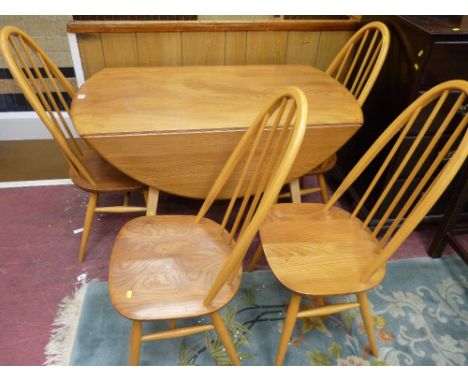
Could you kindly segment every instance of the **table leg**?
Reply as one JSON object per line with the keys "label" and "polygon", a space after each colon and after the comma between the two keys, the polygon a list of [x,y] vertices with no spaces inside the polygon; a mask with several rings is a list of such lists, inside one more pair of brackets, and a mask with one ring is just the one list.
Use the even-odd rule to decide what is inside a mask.
{"label": "table leg", "polygon": [[155,189],[156,188],[149,187],[148,195],[147,200],[147,210],[146,215],[148,216],[152,216],[156,215],[157,205],[158,204],[159,190]]}
{"label": "table leg", "polygon": [[291,198],[293,203],[301,203],[301,196],[299,179],[296,179],[290,182],[290,188]]}

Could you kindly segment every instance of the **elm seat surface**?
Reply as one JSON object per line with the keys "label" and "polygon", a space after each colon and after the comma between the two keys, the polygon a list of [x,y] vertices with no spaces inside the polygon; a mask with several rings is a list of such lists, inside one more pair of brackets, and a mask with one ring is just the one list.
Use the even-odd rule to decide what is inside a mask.
{"label": "elm seat surface", "polygon": [[[199,223],[195,223],[195,216],[187,215],[146,216],[133,219],[122,228],[115,242],[112,252],[109,269],[109,289],[112,303],[120,314],[132,320],[162,320],[205,315],[220,309],[232,299],[239,288],[242,274],[242,268],[230,283],[224,286],[211,305],[205,306],[203,302],[210,288],[232,250],[235,243],[227,244],[226,232],[221,233],[221,226],[205,217]],[[131,297],[127,294],[131,291]]]}
{"label": "elm seat surface", "polygon": [[86,149],[80,159],[95,181],[96,185],[91,184],[91,183],[80,175],[70,166],[70,176],[73,182],[79,187],[87,191],[94,192],[117,192],[138,190],[144,187],[141,183],[129,177],[115,168],[107,162],[98,154],[94,150]]}
{"label": "elm seat surface", "polygon": [[[260,235],[267,260],[274,274],[284,286],[297,293],[311,295],[334,295],[360,292],[368,290],[379,284],[385,273],[385,266],[381,268],[366,282],[361,282],[361,276],[378,254],[378,242],[372,238],[371,233],[357,218],[351,218],[348,212],[335,206],[325,212],[323,204],[312,203],[290,204],[274,204],[260,231]],[[308,229],[304,230],[305,225]]]}

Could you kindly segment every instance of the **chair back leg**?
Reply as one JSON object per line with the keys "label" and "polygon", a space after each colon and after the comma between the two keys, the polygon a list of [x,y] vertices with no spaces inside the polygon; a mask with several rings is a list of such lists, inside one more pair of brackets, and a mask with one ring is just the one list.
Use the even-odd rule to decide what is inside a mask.
{"label": "chair back leg", "polygon": [[325,176],[324,174],[318,174],[317,177],[320,189],[320,191],[323,203],[325,203],[326,204],[329,200],[328,188]]}
{"label": "chair back leg", "polygon": [[261,258],[264,254],[263,247],[261,243],[259,242],[257,245],[256,249],[247,270],[248,272],[252,272],[255,269],[256,265]]}
{"label": "chair back leg", "polygon": [[98,199],[98,193],[90,193],[89,199],[85,216],[81,241],[78,260],[80,264],[85,258],[86,249],[89,236],[92,224],[97,203]]}

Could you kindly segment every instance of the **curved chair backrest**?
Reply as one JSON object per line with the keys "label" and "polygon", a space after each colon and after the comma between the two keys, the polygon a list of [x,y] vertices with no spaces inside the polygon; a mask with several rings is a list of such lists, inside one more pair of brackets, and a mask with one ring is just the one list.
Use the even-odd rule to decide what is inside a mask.
{"label": "curved chair backrest", "polygon": [[[468,136],[467,127],[468,115],[461,111],[468,92],[468,81],[460,80],[451,80],[438,85],[426,92],[411,104],[380,136],[343,181],[325,207],[330,208],[365,170],[371,167],[373,161],[379,154],[384,159],[374,178],[361,198],[352,215],[354,217],[359,213],[367,200],[374,200],[373,205],[363,223],[366,228],[379,210],[381,215],[376,226],[372,229],[373,237],[379,242],[380,254],[362,278],[367,279],[382,265],[388,260],[429,211],[442,194],[465,161],[468,154]],[[392,168],[388,165],[397,157],[397,165]],[[386,231],[381,229],[388,225]],[[404,178],[403,183],[397,180]]]}
{"label": "curved chair backrest", "polygon": [[96,184],[80,159],[83,152],[79,142],[73,136],[72,129],[67,122],[63,112],[69,113],[69,108],[62,91],[71,98],[76,94],[74,89],[54,63],[30,36],[20,29],[12,26],[5,26],[0,33],[0,46],[3,56],[12,75],[30,103],[61,149],[70,165],[74,168],[76,172],[92,184]]}
{"label": "curved chair backrest", "polygon": [[386,25],[380,22],[372,22],[365,25],[354,34],[340,51],[326,70],[327,73],[348,88],[362,106],[374,85],[386,58],[390,43],[390,34]]}
{"label": "curved chair backrest", "polygon": [[[233,251],[214,283],[205,301],[206,305],[210,303],[225,283],[232,279],[241,265],[248,248],[272,205],[276,200],[296,157],[305,133],[308,113],[308,106],[305,94],[299,89],[295,87],[288,87],[275,96],[268,106],[260,112],[234,150],[211,189],[197,216],[197,222],[205,215],[226,183],[232,178],[237,182],[225,213],[220,234],[223,234],[229,220],[233,221],[228,234],[227,240],[232,241],[236,235],[238,240],[233,247]],[[244,195],[237,213],[233,215],[233,206],[240,195]]]}

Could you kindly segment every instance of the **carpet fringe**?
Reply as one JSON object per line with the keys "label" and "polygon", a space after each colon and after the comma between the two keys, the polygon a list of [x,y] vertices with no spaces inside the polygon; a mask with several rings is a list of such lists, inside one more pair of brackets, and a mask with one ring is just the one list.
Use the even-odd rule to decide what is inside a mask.
{"label": "carpet fringe", "polygon": [[60,303],[57,315],[52,325],[55,328],[51,330],[51,336],[49,341],[45,348],[44,352],[46,359],[43,365],[52,366],[64,366],[69,365],[70,357],[72,350],[83,303],[87,288],[90,283],[87,283],[76,289],[72,296],[66,296]]}

